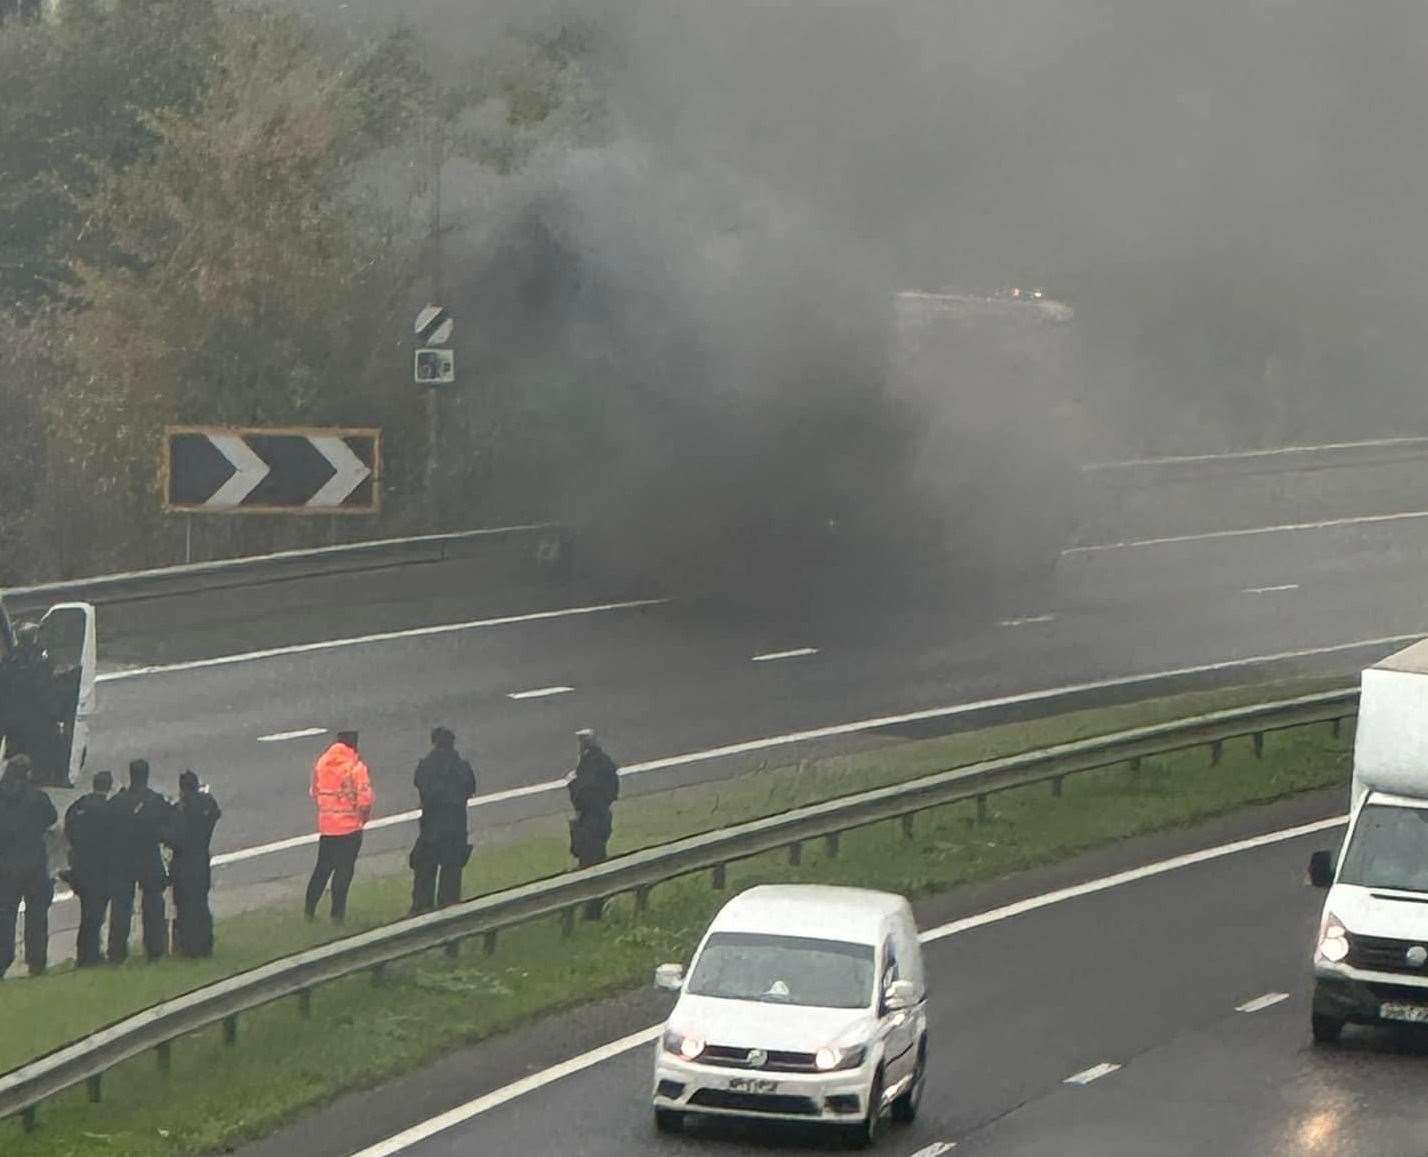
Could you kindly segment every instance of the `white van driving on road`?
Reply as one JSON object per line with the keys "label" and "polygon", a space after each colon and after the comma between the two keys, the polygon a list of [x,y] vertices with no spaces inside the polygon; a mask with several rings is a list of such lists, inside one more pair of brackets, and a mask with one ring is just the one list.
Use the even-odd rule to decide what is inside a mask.
{"label": "white van driving on road", "polygon": [[839,1126],[865,1145],[875,1141],[889,1118],[909,1122],[917,1111],[924,1083],[927,1048],[924,970],[915,922],[907,901],[898,895],[859,889],[817,886],[761,886],[740,894],[721,909],[698,947],[687,975],[679,964],[664,965],[657,971],[656,984],[680,993],[656,1050],[653,1101],[657,1127],[663,1131],[680,1128],[689,1114],[753,1117]]}

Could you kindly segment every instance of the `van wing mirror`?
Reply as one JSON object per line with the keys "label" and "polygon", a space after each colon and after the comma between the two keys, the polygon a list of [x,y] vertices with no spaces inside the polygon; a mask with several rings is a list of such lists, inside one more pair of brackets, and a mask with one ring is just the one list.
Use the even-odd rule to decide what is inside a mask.
{"label": "van wing mirror", "polygon": [[901,1011],[911,1008],[917,1001],[917,989],[911,980],[895,980],[885,988],[883,1000],[884,1011],[891,1012]]}
{"label": "van wing mirror", "polygon": [[682,990],[684,983],[684,966],[676,963],[666,963],[657,968],[655,974],[655,985],[659,988],[674,992],[678,992]]}
{"label": "van wing mirror", "polygon": [[1313,887],[1326,889],[1332,886],[1334,880],[1335,870],[1333,852],[1326,850],[1320,850],[1312,853],[1309,865],[1309,882]]}

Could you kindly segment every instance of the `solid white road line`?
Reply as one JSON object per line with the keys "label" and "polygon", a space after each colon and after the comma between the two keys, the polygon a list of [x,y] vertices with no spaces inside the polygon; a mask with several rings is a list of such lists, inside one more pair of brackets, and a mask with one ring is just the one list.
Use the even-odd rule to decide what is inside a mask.
{"label": "solid white road line", "polygon": [[1265,449],[1194,455],[1176,456],[1093,463],[1082,466],[1083,471],[1179,464],[1190,464],[1217,461],[1241,460],[1304,453],[1414,445],[1428,445],[1428,437],[1416,436],[1312,445],[1300,445]]}
{"label": "solid white road line", "polygon": [[251,662],[260,660],[446,634],[465,632],[499,626],[581,616],[667,604],[670,599],[643,599],[581,607],[576,607],[379,633],[363,636],[301,644],[198,660],[133,668],[98,675],[96,682],[109,682]]}
{"label": "solid white road line", "polygon": [[1300,584],[1294,583],[1270,586],[1245,588],[1241,593],[1252,594],[1264,594],[1294,591],[1300,589]]}
{"label": "solid white road line", "polygon": [[1067,1078],[1062,1083],[1083,1086],[1087,1085],[1100,1078],[1119,1070],[1121,1066],[1115,1063],[1103,1062]]}
{"label": "solid white road line", "polygon": [[[803,742],[863,732],[903,724],[1052,699],[1080,693],[1141,684],[1174,677],[1209,673],[1255,665],[1420,640],[1428,632],[1428,628],[1413,633],[1174,669],[1159,672],[1070,685],[908,713],[822,727],[627,765],[620,770],[625,777]],[[214,856],[213,866],[225,866],[318,843],[316,834],[307,834]],[[566,789],[564,778],[530,784],[473,798],[467,805],[473,809]],[[375,819],[366,826],[373,830],[414,822],[420,817],[419,809]]]}
{"label": "solid white road line", "polygon": [[567,686],[554,686],[521,692],[509,693],[507,697],[513,700],[526,700],[554,696],[573,692],[574,688]]}
{"label": "solid white road line", "polygon": [[1246,1013],[1252,1013],[1264,1010],[1288,999],[1289,993],[1268,993],[1238,1006],[1235,1011]]}
{"label": "solid white road line", "polygon": [[1260,527],[1217,531],[1107,543],[1067,548],[1061,551],[1061,557],[1065,557],[1163,545],[1255,536],[1275,533],[1298,532],[1370,524],[1387,523],[1428,518],[1428,511],[1406,511],[1393,513],[1357,516],[1310,522],[1279,524]]}
{"label": "solid white road line", "polygon": [[[1191,853],[1019,902],[921,932],[920,941],[932,943],[958,933],[989,925],[1047,906],[1228,855],[1289,840],[1345,824],[1347,815]],[[419,1142],[568,1076],[622,1055],[658,1039],[664,1027],[661,1022],[503,1087],[429,1120],[357,1154],[352,1157],[391,1157]],[[1075,1076],[1092,1080],[1120,1067],[1102,1064]],[[944,1153],[948,1150],[932,1147],[932,1152]]]}
{"label": "solid white road line", "polygon": [[659,1037],[663,1028],[661,1024],[643,1030],[524,1078],[411,1128],[387,1140],[363,1150],[353,1157],[390,1157],[432,1136],[562,1079],[654,1041]]}
{"label": "solid white road line", "polygon": [[795,649],[752,656],[752,662],[767,662],[791,658],[811,656],[818,654],[818,648],[805,647]]}
{"label": "solid white road line", "polygon": [[328,729],[321,727],[311,727],[309,728],[260,736],[257,741],[266,743],[279,742],[311,737],[326,734]]}
{"label": "solid white road line", "polygon": [[1006,627],[1017,627],[1025,625],[1048,623],[1056,620],[1056,614],[1044,614],[1037,616],[1000,620],[997,626]]}

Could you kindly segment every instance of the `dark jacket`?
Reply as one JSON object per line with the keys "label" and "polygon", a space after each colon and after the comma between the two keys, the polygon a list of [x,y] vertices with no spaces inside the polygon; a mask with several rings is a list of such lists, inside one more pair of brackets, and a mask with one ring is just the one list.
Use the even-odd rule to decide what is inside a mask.
{"label": "dark jacket", "polygon": [[467,839],[467,802],[476,794],[476,777],[471,765],[451,747],[435,747],[418,765],[413,779],[421,800],[420,839],[431,843],[465,846]]}
{"label": "dark jacket", "polygon": [[78,888],[92,890],[104,887],[113,871],[115,854],[116,818],[108,797],[97,792],[92,792],[81,797],[71,804],[64,816],[64,831],[70,847],[69,883]]}
{"label": "dark jacket", "polygon": [[222,814],[220,806],[210,794],[198,790],[182,793],[174,807],[173,830],[170,842],[174,850],[172,869],[173,877],[206,885],[209,879],[211,862],[211,842],[214,830]]}
{"label": "dark jacket", "polygon": [[591,814],[608,813],[619,794],[619,777],[617,764],[599,747],[591,747],[584,751],[575,770],[575,775],[568,786],[570,798],[577,815],[583,817]]}
{"label": "dark jacket", "polygon": [[148,890],[161,890],[168,882],[160,844],[176,840],[174,808],[158,793],[146,787],[121,789],[112,799],[110,805],[115,814],[115,876],[119,883],[133,882]]}
{"label": "dark jacket", "polygon": [[25,779],[12,775],[0,780],[0,876],[12,879],[26,879],[38,872],[47,872],[46,832],[58,821],[57,813],[48,796]]}

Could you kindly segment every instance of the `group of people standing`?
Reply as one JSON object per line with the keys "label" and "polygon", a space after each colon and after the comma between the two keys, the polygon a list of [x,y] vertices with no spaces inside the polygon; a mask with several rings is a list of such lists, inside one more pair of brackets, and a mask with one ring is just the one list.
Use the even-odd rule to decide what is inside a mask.
{"label": "group of people standing", "polygon": [[[178,955],[209,957],[214,949],[213,919],[209,905],[211,840],[222,809],[191,769],[180,776],[180,797],[173,805],[149,786],[150,765],[139,758],[129,765],[129,786],[112,795],[113,776],[106,770],[93,777],[93,790],[75,801],[66,812],[62,826],[70,848],[69,868],[58,875],[72,887],[81,907],[75,962],[81,967],[126,960],[136,899],[140,909],[144,951],[151,962],[165,956],[170,946],[164,895],[172,887],[175,912],[172,947]],[[25,959],[32,976],[46,971],[49,910],[54,894],[45,837],[59,820],[53,803],[37,783],[29,758],[21,756],[9,760],[0,779],[0,979],[14,962],[19,906],[25,903]],[[441,726],[431,730],[431,750],[417,765],[414,780],[421,804],[418,834],[408,860],[413,874],[411,915],[453,905],[462,898],[463,873],[473,851],[468,832],[468,807],[477,790],[475,771],[457,750],[454,732]],[[305,916],[313,921],[328,889],[332,921],[343,923],[358,856],[375,801],[370,771],[360,755],[358,731],[342,730],[314,762],[309,791],[317,810],[318,856],[305,893]],[[589,730],[578,731],[579,760],[565,780],[575,816],[570,822],[570,853],[582,869],[605,861],[613,825],[612,807],[619,794],[619,769]],[[107,952],[101,949],[106,916],[108,920]],[[597,917],[601,906],[595,901],[588,913]]]}
{"label": "group of people standing", "polygon": [[[113,774],[104,770],[94,776],[91,790],[66,810],[62,826],[69,846],[69,866],[57,875],[72,888],[81,908],[75,959],[79,968],[126,961],[136,900],[140,906],[143,950],[151,962],[164,957],[171,944],[164,897],[172,886],[175,913],[173,950],[196,958],[213,954],[213,922],[209,905],[211,840],[222,811],[191,769],[180,775],[180,798],[172,804],[149,786],[149,762],[138,758],[130,763],[128,786],[112,795]],[[28,756],[9,759],[0,778],[0,979],[14,963],[18,912],[22,900],[25,907],[25,958],[30,975],[43,974],[48,964],[48,912],[54,893],[46,840],[59,818],[51,799],[36,783]]]}

